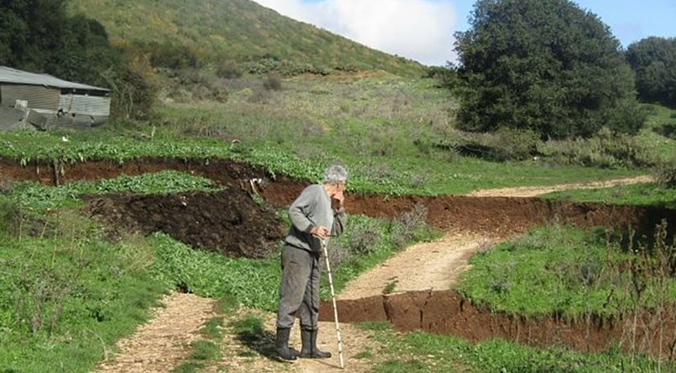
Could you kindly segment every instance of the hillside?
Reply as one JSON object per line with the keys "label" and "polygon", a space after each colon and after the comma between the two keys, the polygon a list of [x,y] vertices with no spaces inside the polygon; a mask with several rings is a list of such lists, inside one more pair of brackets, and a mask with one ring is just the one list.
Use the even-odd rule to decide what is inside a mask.
{"label": "hillside", "polygon": [[399,75],[419,75],[424,67],[416,62],[375,50],[311,25],[293,20],[249,0],[165,0],[161,2],[154,0],[71,0],[70,6],[73,13],[82,13],[101,22],[106,28],[113,43],[134,49],[147,51],[160,49],[171,53],[188,54],[189,59],[205,63],[227,60],[238,62],[253,61],[265,57],[300,64],[311,65],[317,69],[384,70]]}

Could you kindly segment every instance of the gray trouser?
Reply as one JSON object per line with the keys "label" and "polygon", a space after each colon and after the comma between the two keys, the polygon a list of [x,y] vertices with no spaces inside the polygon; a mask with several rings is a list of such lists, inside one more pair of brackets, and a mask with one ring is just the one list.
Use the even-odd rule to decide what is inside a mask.
{"label": "gray trouser", "polygon": [[305,250],[286,245],[283,250],[281,259],[282,267],[282,277],[280,291],[279,309],[277,319],[277,328],[289,328],[293,326],[297,311],[300,317],[301,328],[315,330],[318,324],[319,298],[319,255]]}

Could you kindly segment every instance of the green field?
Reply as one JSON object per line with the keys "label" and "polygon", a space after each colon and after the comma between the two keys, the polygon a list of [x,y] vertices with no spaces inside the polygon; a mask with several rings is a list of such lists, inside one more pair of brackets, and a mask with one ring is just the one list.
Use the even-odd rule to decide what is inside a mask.
{"label": "green field", "polygon": [[[232,159],[264,167],[271,175],[284,175],[307,182],[318,180],[327,164],[340,160],[351,172],[349,192],[395,195],[436,195],[463,194],[478,189],[517,186],[562,184],[649,174],[654,164],[672,155],[673,141],[661,128],[674,115],[665,108],[652,109],[651,126],[634,138],[616,138],[602,133],[597,139],[562,142],[535,142],[539,156],[514,152],[523,138],[513,134],[475,135],[454,129],[455,102],[447,91],[436,87],[434,80],[401,78],[385,74],[359,79],[330,77],[323,79],[298,78],[283,80],[281,91],[262,88],[262,78],[248,77],[228,81],[229,100],[225,103],[191,100],[179,103],[165,97],[148,123],[113,122],[102,128],[79,131],[64,129],[41,132],[0,132],[0,157],[29,167],[35,161],[71,164],[103,159],[118,164],[143,159]],[[202,296],[229,299],[238,304],[265,311],[275,310],[280,273],[278,251],[266,259],[233,259],[193,249],[160,232],[144,237],[130,234],[113,243],[105,236],[103,228],[83,217],[81,196],[126,193],[137,195],[221,190],[225,188],[206,179],[174,171],[70,184],[56,187],[3,179],[0,194],[0,284],[7,295],[0,303],[0,343],[0,370],[16,372],[87,372],[119,338],[130,334],[136,325],[147,319],[147,310],[161,295],[179,286]],[[556,312],[572,317],[591,311],[610,316],[625,309],[631,294],[614,291],[613,302],[606,302],[610,289],[630,289],[631,279],[604,266],[609,256],[617,263],[630,263],[633,257],[619,248],[617,236],[608,241],[598,233],[555,226],[539,229],[472,258],[473,267],[458,286],[467,297],[495,311],[531,317]],[[377,337],[390,358],[376,363],[378,371],[444,372],[449,370],[522,372],[619,371],[627,365],[646,372],[654,368],[654,360],[612,353],[598,355],[528,348],[498,341],[472,345],[454,338],[415,333],[404,336],[385,330]],[[407,244],[440,236],[423,224],[352,216],[345,236],[334,242],[335,280],[338,291],[351,279],[390,257]],[[674,191],[648,184],[606,190],[558,193],[550,198],[673,207]],[[666,288],[650,287],[640,306],[651,306],[675,299],[671,281]],[[628,145],[642,147],[629,158],[611,150]],[[484,145],[490,154],[467,154],[463,149]],[[193,346],[195,353],[211,354],[212,345]],[[322,297],[328,298],[328,286],[322,286]]]}

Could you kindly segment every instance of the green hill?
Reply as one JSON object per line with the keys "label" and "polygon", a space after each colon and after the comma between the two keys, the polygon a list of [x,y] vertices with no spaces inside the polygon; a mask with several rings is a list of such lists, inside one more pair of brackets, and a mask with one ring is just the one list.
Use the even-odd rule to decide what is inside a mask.
{"label": "green hill", "polygon": [[237,63],[252,62],[262,59],[287,62],[300,66],[312,67],[314,71],[343,70],[383,70],[399,75],[421,74],[424,66],[414,61],[380,52],[311,25],[291,19],[249,0],[80,0],[70,0],[71,11],[84,14],[101,22],[106,28],[113,43],[134,50],[149,52],[157,59],[169,56],[182,56],[189,66],[232,61]]}

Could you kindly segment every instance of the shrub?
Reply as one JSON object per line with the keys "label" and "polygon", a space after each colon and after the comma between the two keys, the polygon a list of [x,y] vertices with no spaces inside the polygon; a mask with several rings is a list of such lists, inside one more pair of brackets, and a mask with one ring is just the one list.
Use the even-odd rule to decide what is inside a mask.
{"label": "shrub", "polygon": [[391,239],[397,247],[401,247],[414,240],[421,238],[422,235],[426,234],[427,228],[426,219],[428,210],[425,204],[417,203],[412,210],[406,212],[393,220],[391,232]]}
{"label": "shrub", "polygon": [[588,139],[577,138],[573,140],[563,141],[550,141],[545,144],[541,151],[555,160],[564,164],[570,164],[591,167],[611,168],[626,167],[642,167],[654,165],[654,161],[647,149],[638,142],[634,137],[624,134],[615,133],[604,127],[598,132],[596,136]]}
{"label": "shrub", "polygon": [[653,169],[653,174],[656,181],[658,185],[662,187],[671,189],[676,188],[676,158],[667,161],[658,163]]}
{"label": "shrub", "polygon": [[280,74],[276,73],[269,73],[263,83],[263,87],[268,91],[272,90],[277,91],[282,89],[282,79]]}
{"label": "shrub", "polygon": [[10,233],[14,232],[18,224],[20,217],[21,219],[19,204],[13,200],[6,197],[0,195],[0,233]]}
{"label": "shrub", "polygon": [[531,131],[517,130],[506,128],[501,128],[496,133],[473,134],[468,133],[464,134],[465,141],[452,146],[461,155],[473,156],[492,161],[497,161],[502,162],[512,160],[523,160],[528,159],[537,153],[539,141],[538,135]]}
{"label": "shrub", "polygon": [[349,233],[348,241],[349,243],[350,249],[353,253],[360,254],[367,254],[375,251],[381,244],[382,238],[381,240],[380,230],[376,221],[372,220],[362,220],[357,224],[353,224]]}
{"label": "shrub", "polygon": [[243,74],[243,70],[239,65],[232,61],[228,60],[222,60],[218,65],[216,71],[216,75],[221,78],[230,79],[240,78]]}
{"label": "shrub", "polygon": [[[336,271],[344,263],[348,262],[353,256],[353,255],[348,248],[344,247],[340,241],[335,239],[330,241],[329,247],[327,248],[328,256],[332,271]],[[325,270],[325,261],[321,260],[320,265],[321,271]]]}

